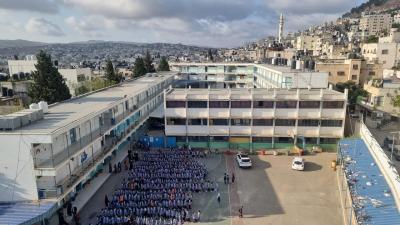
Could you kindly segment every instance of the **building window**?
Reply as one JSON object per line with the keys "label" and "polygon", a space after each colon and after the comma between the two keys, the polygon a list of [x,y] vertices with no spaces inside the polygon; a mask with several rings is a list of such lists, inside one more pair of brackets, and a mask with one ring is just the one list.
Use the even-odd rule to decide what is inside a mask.
{"label": "building window", "polygon": [[299,104],[299,108],[308,109],[316,108],[320,108],[320,102],[318,101],[300,101]]}
{"label": "building window", "polygon": [[86,80],[86,78],[84,74],[81,74],[77,75],[77,80],[78,82],[82,82]]}
{"label": "building window", "polygon": [[337,138],[320,138],[320,144],[337,144],[338,140]]}
{"label": "building window", "polygon": [[186,102],[184,101],[166,101],[166,108],[186,108]]}
{"label": "building window", "polygon": [[251,124],[251,120],[249,119],[231,119],[231,126],[250,126]]}
{"label": "building window", "polygon": [[255,143],[272,143],[272,137],[252,137],[252,142]]}
{"label": "building window", "polygon": [[275,143],[294,143],[294,140],[292,138],[288,137],[275,137]]}
{"label": "building window", "polygon": [[343,108],[344,106],[344,102],[342,101],[326,101],[324,102],[323,103],[323,107],[324,109],[328,109]]}
{"label": "building window", "polygon": [[382,49],[382,55],[386,55],[389,54],[389,50],[388,49],[384,49],[383,51]]}
{"label": "building window", "polygon": [[186,142],[187,138],[186,140],[186,136],[176,136],[176,141],[179,142]]}
{"label": "building window", "polygon": [[227,136],[210,136],[210,141],[219,142],[225,142],[229,141],[229,137]]}
{"label": "building window", "polygon": [[188,136],[188,141],[191,142],[208,142],[209,140],[208,136]]}
{"label": "building window", "polygon": [[276,119],[275,122],[275,126],[295,126],[295,120],[289,119]]}
{"label": "building window", "polygon": [[345,76],[345,72],[343,71],[337,71],[337,75],[340,76]]}
{"label": "building window", "polygon": [[273,120],[271,119],[253,119],[253,126],[272,126],[273,124]]}
{"label": "building window", "polygon": [[69,132],[70,134],[70,138],[71,144],[75,143],[77,141],[76,128],[72,128]]}
{"label": "building window", "polygon": [[207,125],[207,119],[188,119],[188,125]]}
{"label": "building window", "polygon": [[229,101],[210,101],[209,104],[209,108],[229,108]]}
{"label": "building window", "polygon": [[342,127],[342,120],[322,120],[321,123],[321,127]]}
{"label": "building window", "polygon": [[207,101],[188,101],[188,108],[207,108]]}
{"label": "building window", "polygon": [[358,76],[356,75],[352,75],[352,80],[357,80]]}
{"label": "building window", "polygon": [[251,101],[231,101],[231,108],[251,108]]}
{"label": "building window", "polygon": [[167,118],[167,125],[186,125],[186,119],[178,118]]}
{"label": "building window", "polygon": [[318,127],[319,125],[319,121],[317,120],[311,120],[305,119],[303,120],[298,120],[298,126],[311,127]]}
{"label": "building window", "polygon": [[229,119],[210,119],[209,122],[210,125],[217,126],[228,126],[229,124]]}
{"label": "building window", "polygon": [[374,105],[377,106],[383,106],[384,100],[384,96],[376,96],[374,99]]}
{"label": "building window", "polygon": [[272,101],[254,101],[253,104],[253,108],[273,108],[274,106],[274,102]]}
{"label": "building window", "polygon": [[375,71],[370,71],[369,74],[369,76],[375,76]]}
{"label": "building window", "polygon": [[276,104],[276,108],[297,108],[297,101],[277,101]]}
{"label": "building window", "polygon": [[[305,138],[306,145],[307,144],[317,144],[317,142],[318,138]],[[301,141],[297,143],[303,143]]]}
{"label": "building window", "polygon": [[353,70],[358,70],[359,68],[359,66],[357,65],[353,65]]}

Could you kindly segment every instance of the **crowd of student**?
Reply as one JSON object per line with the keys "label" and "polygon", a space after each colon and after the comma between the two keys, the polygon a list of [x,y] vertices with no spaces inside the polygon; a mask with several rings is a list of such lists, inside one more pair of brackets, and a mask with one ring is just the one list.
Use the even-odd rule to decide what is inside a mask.
{"label": "crowd of student", "polygon": [[133,163],[134,158],[129,150],[129,172],[122,182],[122,186],[111,197],[105,196],[105,201],[106,207],[102,209],[98,217],[98,225],[181,225],[186,221],[199,222],[201,213],[200,211],[192,212],[192,194],[195,192],[206,192],[218,190],[218,185],[214,182],[207,180],[207,169],[196,159],[204,156],[203,152],[195,150],[188,149],[177,149],[147,150],[141,153],[140,160]]}

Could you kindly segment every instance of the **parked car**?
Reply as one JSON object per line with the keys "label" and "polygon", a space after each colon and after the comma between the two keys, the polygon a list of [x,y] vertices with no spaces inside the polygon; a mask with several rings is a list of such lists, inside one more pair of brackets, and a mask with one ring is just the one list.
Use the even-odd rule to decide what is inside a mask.
{"label": "parked car", "polygon": [[240,168],[248,168],[252,167],[252,162],[248,155],[243,154],[239,153],[238,155],[237,153],[236,159]]}
{"label": "parked car", "polygon": [[299,157],[295,157],[292,162],[292,169],[294,170],[303,171],[305,166],[305,162],[304,162],[305,160],[303,158]]}

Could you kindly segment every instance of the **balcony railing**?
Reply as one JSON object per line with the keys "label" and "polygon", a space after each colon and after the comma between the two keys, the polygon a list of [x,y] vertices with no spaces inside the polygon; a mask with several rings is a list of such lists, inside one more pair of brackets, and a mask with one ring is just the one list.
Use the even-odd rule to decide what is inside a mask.
{"label": "balcony railing", "polygon": [[[125,118],[133,112],[130,111],[125,111],[119,115],[115,118],[105,118],[102,125],[97,129],[93,131],[89,134],[82,137],[78,140],[57,154],[50,158],[46,160],[41,159],[37,158],[34,161],[36,168],[53,168],[65,161],[97,139],[103,135],[107,132],[114,126],[127,118]],[[162,92],[157,92],[144,99],[137,105],[134,108],[138,109],[139,108],[146,104],[155,97]],[[127,129],[131,129],[132,123]],[[149,113],[145,114],[149,116]],[[137,123],[132,124],[136,125]],[[140,116],[143,117],[143,115]]]}

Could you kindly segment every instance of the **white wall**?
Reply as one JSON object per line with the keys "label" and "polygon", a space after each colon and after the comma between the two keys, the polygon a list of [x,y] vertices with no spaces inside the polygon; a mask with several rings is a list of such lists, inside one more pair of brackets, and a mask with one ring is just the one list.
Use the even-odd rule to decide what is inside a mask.
{"label": "white wall", "polygon": [[0,135],[0,153],[2,157],[0,157],[0,201],[13,201],[34,200],[38,200],[38,196],[33,160],[31,153],[31,143],[46,143],[50,142],[50,138],[37,135],[26,135],[22,136],[17,134],[4,135]]}

